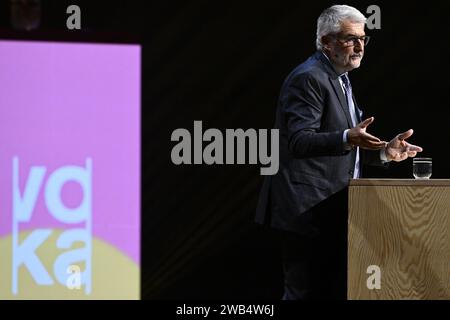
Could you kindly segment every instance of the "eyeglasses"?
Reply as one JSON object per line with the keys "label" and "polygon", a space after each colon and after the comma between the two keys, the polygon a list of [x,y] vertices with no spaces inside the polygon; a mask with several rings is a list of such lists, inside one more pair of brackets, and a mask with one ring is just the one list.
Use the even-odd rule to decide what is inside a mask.
{"label": "eyeglasses", "polygon": [[358,45],[362,42],[364,46],[367,46],[370,40],[370,36],[361,36],[363,37],[349,36],[351,37],[341,38],[335,37],[340,43],[346,47],[355,46],[358,44]]}

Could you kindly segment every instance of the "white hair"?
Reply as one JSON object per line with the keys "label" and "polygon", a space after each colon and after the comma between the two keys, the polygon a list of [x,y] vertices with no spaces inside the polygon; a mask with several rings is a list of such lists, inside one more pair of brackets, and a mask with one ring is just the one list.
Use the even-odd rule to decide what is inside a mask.
{"label": "white hair", "polygon": [[339,33],[341,30],[341,23],[347,19],[353,23],[359,23],[366,24],[367,19],[359,10],[353,7],[346,5],[335,5],[324,10],[318,19],[317,24],[316,46],[318,50],[322,50],[323,47],[322,42],[322,37],[331,34]]}

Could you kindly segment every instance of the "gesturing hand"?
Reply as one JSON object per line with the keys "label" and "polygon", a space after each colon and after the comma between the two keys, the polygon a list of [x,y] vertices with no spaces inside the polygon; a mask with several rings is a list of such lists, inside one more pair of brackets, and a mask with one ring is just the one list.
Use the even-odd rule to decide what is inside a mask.
{"label": "gesturing hand", "polygon": [[357,146],[363,149],[372,150],[380,150],[386,146],[387,142],[383,141],[376,137],[366,132],[367,127],[374,121],[374,117],[371,117],[360,123],[355,127],[349,130],[347,135],[348,143],[354,146]]}
{"label": "gesturing hand", "polygon": [[385,152],[386,156],[389,161],[393,161],[400,162],[407,159],[409,157],[415,157],[417,154],[417,152],[421,152],[424,150],[421,147],[410,144],[404,141],[413,135],[413,130],[411,129],[407,131],[398,135],[387,144]]}

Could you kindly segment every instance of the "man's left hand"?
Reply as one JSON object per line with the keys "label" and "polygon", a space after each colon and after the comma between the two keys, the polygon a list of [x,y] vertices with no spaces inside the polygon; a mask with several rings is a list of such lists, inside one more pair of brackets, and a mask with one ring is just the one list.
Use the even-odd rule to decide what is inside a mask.
{"label": "man's left hand", "polygon": [[418,152],[422,152],[423,150],[421,147],[410,144],[404,141],[413,135],[413,130],[411,129],[398,135],[387,144],[385,151],[387,159],[390,161],[400,162],[405,160],[410,157],[415,157]]}

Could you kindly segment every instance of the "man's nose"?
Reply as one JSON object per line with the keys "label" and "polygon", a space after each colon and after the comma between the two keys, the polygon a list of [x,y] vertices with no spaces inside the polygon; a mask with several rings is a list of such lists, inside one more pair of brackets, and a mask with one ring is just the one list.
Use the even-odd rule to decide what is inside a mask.
{"label": "man's nose", "polygon": [[360,39],[355,39],[354,44],[355,51],[356,50],[362,51],[365,45],[364,42],[364,40]]}
{"label": "man's nose", "polygon": [[354,52],[358,53],[362,51],[364,51],[364,43],[361,42],[361,40],[358,40],[356,44],[355,42],[354,49],[353,47]]}

